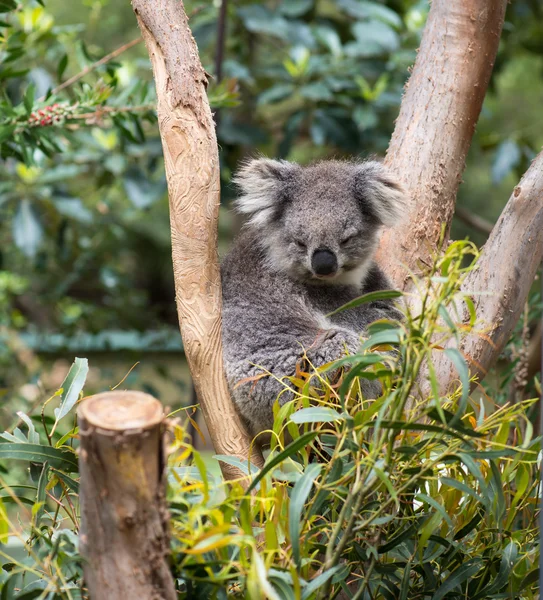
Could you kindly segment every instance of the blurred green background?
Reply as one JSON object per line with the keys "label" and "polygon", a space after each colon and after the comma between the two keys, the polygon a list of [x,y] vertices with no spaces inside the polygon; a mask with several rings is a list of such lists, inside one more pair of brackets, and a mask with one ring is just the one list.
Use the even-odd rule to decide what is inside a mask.
{"label": "blurred green background", "polygon": [[[160,142],[153,110],[154,92],[149,62],[129,2],[99,0],[0,1],[0,366],[1,428],[9,427],[18,411],[43,402],[60,384],[74,356],[88,356],[91,369],[86,389],[90,393],[110,388],[126,376],[123,386],[151,392],[172,408],[190,403],[190,379],[183,355],[175,311],[166,188]],[[184,2],[205,68],[210,75],[209,97],[216,118],[221,161],[222,197],[219,250],[224,250],[240,223],[227,212],[232,195],[231,176],[241,158],[261,153],[305,163],[322,157],[384,155],[399,108],[403,87],[416,54],[429,6],[427,1],[302,0],[230,1],[221,8],[221,2]],[[496,220],[522,173],[543,144],[543,5],[537,0],[517,0],[509,5],[497,62],[469,157],[453,226],[453,237],[485,242],[484,229]],[[506,399],[522,345],[521,324],[501,360],[495,381]],[[542,308],[535,285],[526,316],[527,331],[533,335]],[[467,223],[474,214],[486,221],[477,227]]]}

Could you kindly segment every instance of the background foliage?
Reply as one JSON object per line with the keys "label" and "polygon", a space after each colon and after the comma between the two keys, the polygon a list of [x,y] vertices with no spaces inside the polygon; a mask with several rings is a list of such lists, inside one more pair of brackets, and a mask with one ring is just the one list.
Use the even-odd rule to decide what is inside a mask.
{"label": "background foliage", "polygon": [[[452,395],[441,396],[431,367],[428,390],[421,396],[414,390],[423,360],[453,337],[459,339],[480,326],[473,313],[469,326],[458,329],[462,300],[469,311],[472,299],[456,296],[461,280],[475,265],[476,252],[468,242],[454,243],[425,279],[419,282],[424,307],[420,315],[407,312],[406,323],[375,322],[359,354],[316,369],[303,370],[284,384],[298,391],[294,400],[276,409],[270,453],[262,470],[228,455],[213,458],[238,466],[250,476],[246,491],[239,483],[227,484],[192,446],[183,428],[173,420],[168,474],[172,540],[172,566],[179,597],[195,600],[238,598],[280,600],[339,598],[374,600],[469,598],[473,600],[501,598],[533,600],[539,598],[538,569],[539,441],[525,413],[533,399],[502,407],[487,397],[479,403],[469,398],[469,373],[466,361],[454,346],[446,350],[458,370],[460,385]],[[30,476],[8,472],[11,483],[1,480],[0,540],[9,543],[0,550],[2,597],[18,600],[87,598],[78,548],[77,430],[73,412],[89,371],[87,359],[76,359],[61,389],[35,414],[19,413],[20,426],[1,435],[0,458],[29,466]],[[379,379],[384,389],[380,399],[367,401],[360,394],[360,378]],[[325,373],[348,363],[351,368],[333,385],[324,380]],[[376,299],[374,293],[360,299],[358,304]]]}

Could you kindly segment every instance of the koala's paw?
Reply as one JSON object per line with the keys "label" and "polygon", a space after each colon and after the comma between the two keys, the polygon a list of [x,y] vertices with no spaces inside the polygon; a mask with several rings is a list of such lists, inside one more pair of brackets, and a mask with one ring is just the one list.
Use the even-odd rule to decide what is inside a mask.
{"label": "koala's paw", "polygon": [[322,332],[313,345],[308,351],[308,357],[314,362],[315,366],[320,366],[338,359],[345,355],[346,353],[355,354],[358,350],[360,346],[360,339],[358,335],[348,330],[338,329],[331,329]]}

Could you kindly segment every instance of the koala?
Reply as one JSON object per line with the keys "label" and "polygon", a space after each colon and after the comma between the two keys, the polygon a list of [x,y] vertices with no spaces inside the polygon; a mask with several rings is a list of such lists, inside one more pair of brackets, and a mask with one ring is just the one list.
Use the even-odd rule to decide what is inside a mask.
{"label": "koala", "polygon": [[[401,219],[406,197],[398,181],[377,161],[358,162],[326,161],[304,167],[290,162],[261,158],[250,161],[241,168],[234,180],[242,193],[234,204],[238,211],[247,217],[246,224],[221,266],[223,298],[223,320],[222,329],[225,373],[233,401],[253,437],[273,426],[273,406],[278,397],[280,405],[292,399],[280,378],[295,375],[297,365],[305,356],[316,367],[359,350],[361,337],[370,323],[382,318],[400,319],[401,315],[391,301],[378,301],[340,312],[328,318],[327,314],[365,293],[392,288],[390,281],[373,260],[382,228],[396,224]],[[371,399],[380,394],[380,383],[363,379],[363,393]]]}

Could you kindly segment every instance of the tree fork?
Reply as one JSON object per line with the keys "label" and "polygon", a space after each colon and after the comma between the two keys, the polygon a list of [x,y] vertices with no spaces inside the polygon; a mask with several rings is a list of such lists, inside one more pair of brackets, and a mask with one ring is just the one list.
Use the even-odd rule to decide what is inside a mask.
{"label": "tree fork", "polygon": [[163,433],[163,409],[161,403],[150,395],[139,392],[113,391],[89,397],[82,402],[78,410],[80,437],[79,465],[80,469],[81,534],[80,539],[81,554],[85,559],[84,575],[92,600],[110,600],[114,598],[138,598],[142,600],[175,600],[177,596],[168,562],[169,549],[168,514],[165,502],[165,463]]}
{"label": "tree fork", "polygon": [[[475,305],[478,322],[478,331],[472,333],[463,340],[460,349],[469,361],[472,375],[477,375],[478,382],[482,380],[505,346],[521,314],[537,271],[543,258],[543,151],[534,160],[514,190],[483,249],[476,269],[468,274],[461,288],[463,293],[472,297]],[[447,389],[450,382],[456,380],[456,372],[444,353],[439,352],[434,363],[443,391]]]}
{"label": "tree fork", "polygon": [[[205,420],[216,452],[240,458],[261,466],[264,460],[255,446],[251,447],[251,440],[230,398],[224,373],[221,331],[221,309],[222,301],[217,250],[217,226],[220,198],[218,149],[213,120],[206,95],[207,75],[200,62],[197,47],[190,30],[182,0],[131,0],[151,60],[156,88],[158,121],[163,148],[169,193],[173,264],[178,314],[186,356]],[[245,477],[239,469],[222,463],[223,475],[228,479]]]}

